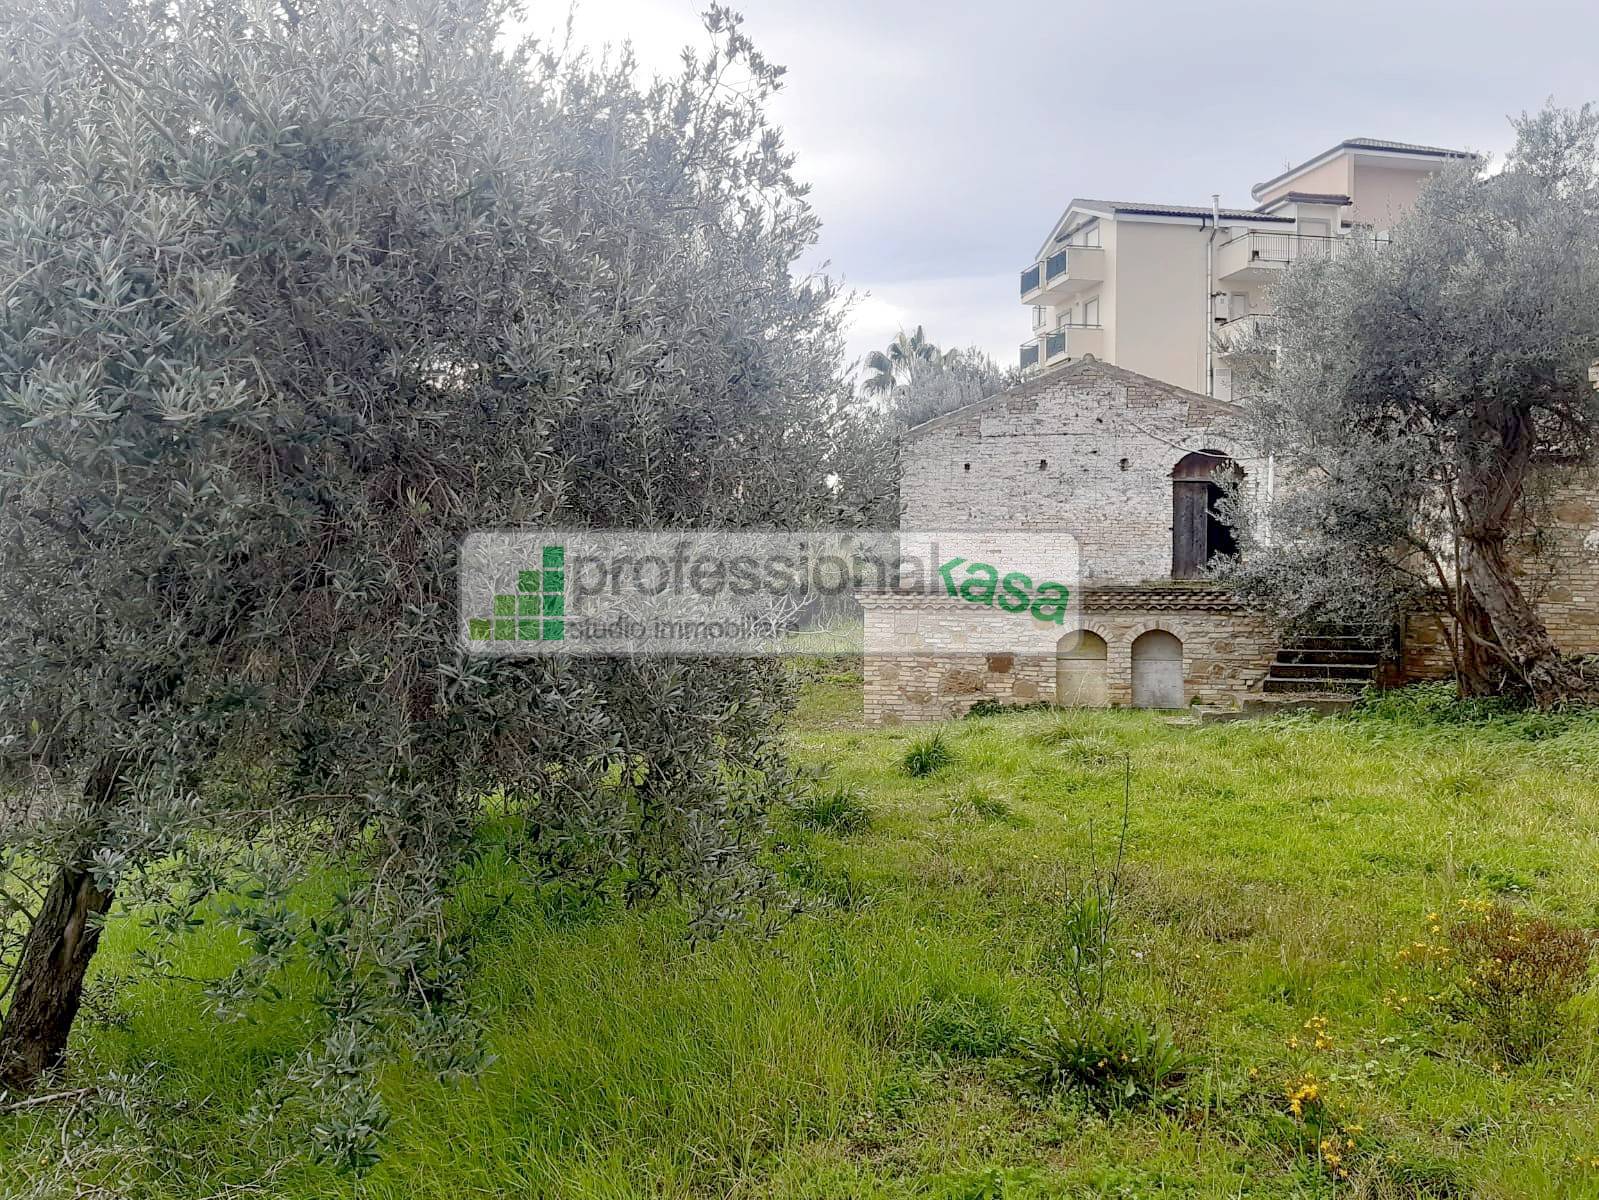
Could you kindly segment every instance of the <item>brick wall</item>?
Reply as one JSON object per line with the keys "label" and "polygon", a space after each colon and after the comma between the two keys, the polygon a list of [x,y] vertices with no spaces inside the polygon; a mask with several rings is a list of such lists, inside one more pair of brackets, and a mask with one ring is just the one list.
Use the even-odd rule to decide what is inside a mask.
{"label": "brick wall", "polygon": [[1218,589],[1167,585],[1163,587],[1088,588],[1081,593],[1082,615],[1075,629],[1049,629],[1043,638],[1019,632],[1014,653],[976,652],[966,648],[972,606],[939,595],[876,594],[861,597],[865,614],[864,708],[867,724],[880,725],[943,720],[962,715],[982,699],[1011,704],[1056,701],[1057,658],[1051,640],[1074,646],[1077,629],[1088,629],[1105,640],[1109,703],[1120,708],[1132,705],[1132,645],[1147,630],[1165,630],[1182,641],[1184,698],[1188,703],[1230,704],[1257,690],[1275,655],[1278,643],[1267,623]]}
{"label": "brick wall", "polygon": [[[1566,653],[1599,654],[1599,474],[1569,471],[1553,482],[1548,495],[1531,507],[1537,527],[1520,540],[1520,581],[1527,596],[1533,601],[1556,644]],[[1444,627],[1445,617],[1434,613],[1413,613],[1402,624],[1400,675],[1390,683],[1452,678],[1453,666]]]}
{"label": "brick wall", "polygon": [[1379,681],[1379,686],[1393,686],[1416,681],[1451,679],[1454,674],[1453,660],[1445,630],[1445,617],[1433,612],[1416,612],[1405,615],[1401,624],[1400,650],[1397,675],[1385,674]]}
{"label": "brick wall", "polygon": [[1036,377],[987,403],[954,412],[910,431],[902,449],[902,529],[1063,528],[1075,536],[1080,546],[1083,583],[1148,581],[1168,578],[1171,571],[1172,511],[1171,473],[1178,460],[1194,450],[1215,449],[1232,456],[1246,470],[1246,487],[1260,484],[1265,462],[1249,454],[1225,429],[1232,407],[1198,394],[1086,358]]}
{"label": "brick wall", "polygon": [[[948,414],[908,432],[901,454],[902,530],[1059,529],[1073,536],[1080,550],[1081,624],[1107,641],[1110,702],[1131,703],[1131,641],[1146,629],[1165,628],[1184,642],[1184,688],[1189,700],[1228,702],[1258,689],[1278,645],[1261,619],[1237,606],[1158,593],[1142,585],[1168,580],[1172,565],[1172,469],[1183,456],[1201,448],[1226,453],[1244,469],[1246,492],[1262,488],[1267,464],[1228,432],[1237,410],[1224,403],[1088,358],[1034,377],[990,401]],[[1055,655],[1045,639],[997,656],[977,656],[960,642],[969,613],[920,608],[912,621],[903,596],[896,611],[885,601],[867,605],[866,715],[873,722],[945,719],[984,698],[1012,704],[1055,699]],[[1599,474],[1565,476],[1541,514],[1535,554],[1525,559],[1524,584],[1563,650],[1599,654]],[[1389,681],[1450,677],[1453,669],[1438,615],[1416,613],[1403,623],[1400,660]]]}
{"label": "brick wall", "polygon": [[1528,561],[1525,571],[1527,588],[1557,645],[1569,653],[1599,653],[1599,477],[1591,473],[1572,473],[1557,481],[1547,502],[1538,506],[1537,556]]}

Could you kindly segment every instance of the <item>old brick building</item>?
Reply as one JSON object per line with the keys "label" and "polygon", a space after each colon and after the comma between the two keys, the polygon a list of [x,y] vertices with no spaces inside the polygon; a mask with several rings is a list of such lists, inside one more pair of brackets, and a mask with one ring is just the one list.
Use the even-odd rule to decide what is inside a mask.
{"label": "old brick building", "polygon": [[[902,530],[1065,530],[1079,549],[1079,618],[1041,655],[1036,629],[1019,640],[1023,653],[969,652],[961,603],[936,592],[865,595],[865,714],[872,723],[936,720],[959,714],[981,700],[1170,708],[1196,703],[1232,707],[1259,691],[1282,647],[1267,622],[1201,576],[1207,558],[1232,549],[1232,532],[1214,517],[1218,475],[1234,475],[1250,494],[1275,486],[1276,464],[1239,442],[1231,404],[1086,357],[908,431],[902,450]],[[1599,651],[1599,522],[1591,482],[1572,475],[1559,488],[1528,581],[1558,641],[1572,651]],[[1435,620],[1409,621],[1391,674],[1434,675],[1447,669],[1448,658]]]}

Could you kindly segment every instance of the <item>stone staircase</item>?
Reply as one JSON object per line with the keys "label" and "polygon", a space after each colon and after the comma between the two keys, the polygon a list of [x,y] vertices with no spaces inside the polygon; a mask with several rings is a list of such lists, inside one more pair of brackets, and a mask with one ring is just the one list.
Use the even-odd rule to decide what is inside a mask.
{"label": "stone staircase", "polygon": [[1374,680],[1383,658],[1384,640],[1378,637],[1351,631],[1297,638],[1285,643],[1278,651],[1261,688],[1263,694],[1280,696],[1309,694],[1355,696]]}

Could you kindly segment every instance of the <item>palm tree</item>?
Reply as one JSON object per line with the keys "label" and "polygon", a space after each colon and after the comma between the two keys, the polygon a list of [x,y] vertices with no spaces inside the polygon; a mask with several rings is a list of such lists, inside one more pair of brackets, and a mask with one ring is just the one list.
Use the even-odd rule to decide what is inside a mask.
{"label": "palm tree", "polygon": [[922,326],[918,325],[910,336],[901,330],[885,351],[873,351],[866,356],[865,365],[869,373],[862,385],[863,392],[868,395],[890,394],[900,383],[907,382],[914,362],[942,363],[945,358],[934,344],[927,339]]}

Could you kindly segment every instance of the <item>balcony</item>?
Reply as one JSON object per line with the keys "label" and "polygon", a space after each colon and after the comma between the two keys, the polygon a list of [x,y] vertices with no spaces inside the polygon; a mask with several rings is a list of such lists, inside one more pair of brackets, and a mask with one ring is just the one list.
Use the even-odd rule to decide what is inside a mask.
{"label": "balcony", "polygon": [[1065,246],[1045,260],[1044,278],[1040,302],[1053,305],[1064,302],[1073,295],[1103,282],[1105,278],[1104,252],[1101,247]]}
{"label": "balcony", "polygon": [[1088,353],[1103,358],[1104,331],[1101,325],[1065,325],[1047,334],[1043,339],[1043,362],[1048,366],[1075,359]]}
{"label": "balcony", "polygon": [[1062,246],[1042,262],[1035,264],[1021,275],[1021,298],[1028,303],[1051,305],[1062,303],[1074,294],[1103,282],[1105,277],[1104,254],[1102,247]]}
{"label": "balcony", "polygon": [[1040,363],[1041,347],[1041,340],[1035,340],[1021,344],[1019,361],[1020,369],[1024,371],[1029,371],[1038,367]]}
{"label": "balcony", "polygon": [[1215,272],[1218,281],[1228,283],[1268,283],[1292,263],[1309,259],[1333,257],[1355,245],[1383,245],[1387,238],[1309,235],[1286,232],[1247,231],[1238,234],[1219,246],[1216,253]]}
{"label": "balcony", "polygon": [[1213,332],[1216,357],[1221,360],[1227,360],[1241,353],[1244,346],[1254,340],[1263,329],[1269,329],[1276,318],[1271,314],[1252,314],[1217,324]]}

